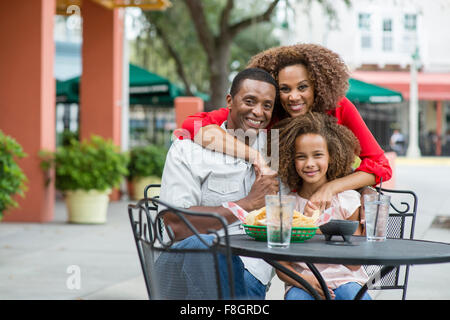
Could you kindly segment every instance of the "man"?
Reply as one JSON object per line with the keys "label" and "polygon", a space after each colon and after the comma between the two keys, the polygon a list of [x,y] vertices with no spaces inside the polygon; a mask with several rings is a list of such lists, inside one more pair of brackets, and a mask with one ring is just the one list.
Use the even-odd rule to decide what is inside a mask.
{"label": "man", "polygon": [[[189,140],[175,140],[168,153],[163,173],[160,198],[176,207],[186,208],[199,212],[215,212],[224,217],[229,224],[228,229],[229,234],[243,233],[239,220],[227,209],[221,205],[226,202],[234,202],[249,212],[265,206],[265,195],[278,193],[278,183],[276,174],[264,175],[255,172],[253,166],[243,160],[205,149]],[[259,150],[266,147],[265,135],[258,132],[266,127],[271,119],[277,91],[277,84],[270,74],[260,69],[247,69],[242,71],[234,78],[230,91],[226,98],[227,106],[230,110],[228,118],[221,128],[230,131],[241,139],[246,138],[237,134],[245,132],[249,145]],[[272,268],[262,260],[244,257],[233,257],[233,265],[236,281],[236,290],[241,297],[252,298],[264,298],[267,284],[272,276]],[[172,229],[176,240],[183,240],[177,245],[189,248],[198,246],[196,238],[175,215],[166,214],[163,222]],[[212,225],[208,220],[191,218],[190,222],[203,234],[209,229],[221,227]],[[199,265],[193,266],[193,262],[178,262],[176,263],[188,265],[182,268],[184,273],[200,274]],[[158,260],[161,270],[170,265],[170,260]],[[191,281],[189,285],[202,286],[201,280]],[[196,300],[203,297],[193,295]]]}
{"label": "man", "polygon": [[394,151],[398,154],[396,155],[404,155],[405,140],[403,134],[397,129],[395,129],[390,139],[390,145],[393,151]]}

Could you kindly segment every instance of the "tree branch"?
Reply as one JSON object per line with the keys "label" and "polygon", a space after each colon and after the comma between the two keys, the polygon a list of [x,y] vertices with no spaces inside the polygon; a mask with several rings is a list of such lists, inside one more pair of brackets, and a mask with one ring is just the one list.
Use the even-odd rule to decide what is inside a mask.
{"label": "tree branch", "polygon": [[234,0],[227,0],[227,4],[226,5],[222,11],[220,22],[220,33],[222,34],[227,31],[226,30],[228,27],[228,23],[231,13],[232,10],[234,6]]}
{"label": "tree branch", "polygon": [[274,0],[270,5],[265,12],[257,16],[247,18],[230,26],[229,25],[228,32],[229,33],[231,38],[233,37],[242,30],[250,26],[251,24],[256,23],[267,21],[269,21],[274,10],[280,0]]}
{"label": "tree branch", "polygon": [[186,93],[186,95],[190,96],[194,96],[190,89],[190,85],[185,73],[184,69],[183,64],[179,55],[172,45],[171,44],[166,34],[160,26],[156,23],[152,22],[157,34],[158,34],[170,56],[174,59],[176,65],[176,69],[177,73],[180,77],[185,87]]}
{"label": "tree branch", "polygon": [[214,57],[214,37],[213,33],[209,27],[206,19],[203,6],[200,0],[183,0],[188,8],[198,36],[199,40],[201,44],[205,50],[208,58]]}

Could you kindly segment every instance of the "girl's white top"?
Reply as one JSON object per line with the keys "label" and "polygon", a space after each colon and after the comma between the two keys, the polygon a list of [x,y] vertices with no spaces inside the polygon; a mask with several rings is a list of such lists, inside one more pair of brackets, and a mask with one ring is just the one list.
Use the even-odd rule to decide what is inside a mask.
{"label": "girl's white top", "polygon": [[[350,282],[356,282],[363,285],[368,281],[368,276],[362,266],[354,272],[344,265],[332,264],[314,264],[328,285],[333,289],[335,289],[344,284]],[[347,220],[361,205],[361,194],[353,190],[348,190],[335,195],[332,199],[332,207],[334,207],[333,214],[333,219]],[[305,263],[293,263],[294,269],[301,274],[308,275],[313,275]],[[296,195],[296,210],[303,213],[306,204],[308,200],[303,198],[293,192],[291,195]],[[286,292],[293,286],[286,286]]]}

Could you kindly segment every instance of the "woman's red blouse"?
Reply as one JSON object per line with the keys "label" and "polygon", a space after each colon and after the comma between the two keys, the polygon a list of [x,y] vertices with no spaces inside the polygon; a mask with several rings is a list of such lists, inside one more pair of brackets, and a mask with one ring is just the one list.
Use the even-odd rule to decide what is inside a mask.
{"label": "woman's red blouse", "polygon": [[[386,157],[383,151],[363,120],[355,106],[345,96],[339,102],[336,108],[327,113],[337,118],[338,123],[345,126],[353,132],[359,141],[361,148],[360,156],[361,160],[361,165],[355,170],[374,174],[376,178],[376,184],[379,184],[381,178],[385,181],[389,180],[392,175],[392,170]],[[212,124],[220,125],[228,118],[229,111],[226,107],[209,112],[200,112],[186,118],[183,123],[182,128],[188,131],[190,135],[183,135],[192,139],[200,128]],[[272,119],[271,125],[276,120]]]}

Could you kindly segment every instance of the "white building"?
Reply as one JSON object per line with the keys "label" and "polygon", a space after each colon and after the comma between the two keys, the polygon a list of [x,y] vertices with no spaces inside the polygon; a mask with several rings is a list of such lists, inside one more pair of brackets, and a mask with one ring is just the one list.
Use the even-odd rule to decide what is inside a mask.
{"label": "white building", "polygon": [[405,69],[411,61],[411,55],[415,50],[416,42],[420,50],[421,61],[425,72],[450,72],[450,0],[351,0],[351,6],[347,7],[343,0],[337,1],[328,1],[337,12],[337,21],[330,21],[325,12],[324,7],[314,0],[309,6],[307,1],[291,1],[295,16],[290,16],[288,36],[284,43],[309,42],[321,44],[340,54],[351,69],[357,69],[364,65],[375,65],[379,68],[384,68],[391,65],[397,65]]}
{"label": "white building", "polygon": [[[445,147],[445,133],[450,131],[450,0],[351,0],[351,6],[347,6],[343,0],[325,1],[323,6],[316,1],[301,1],[291,0],[290,4],[293,9],[288,18],[289,29],[284,31],[284,44],[305,43],[318,43],[338,53],[344,60],[352,72],[352,77],[402,92],[405,100],[409,99],[409,85],[410,81],[409,68],[412,61],[412,54],[418,49],[421,65],[418,76],[419,98],[419,124],[421,148],[425,149],[427,144],[432,146],[424,154],[439,154],[450,152],[450,140]],[[388,108],[395,109],[396,119],[395,125],[401,128],[404,133],[408,133],[408,101]],[[330,19],[326,12],[326,6],[331,6],[336,11],[336,19]],[[436,145],[430,142],[428,138],[434,131],[438,137]]]}

